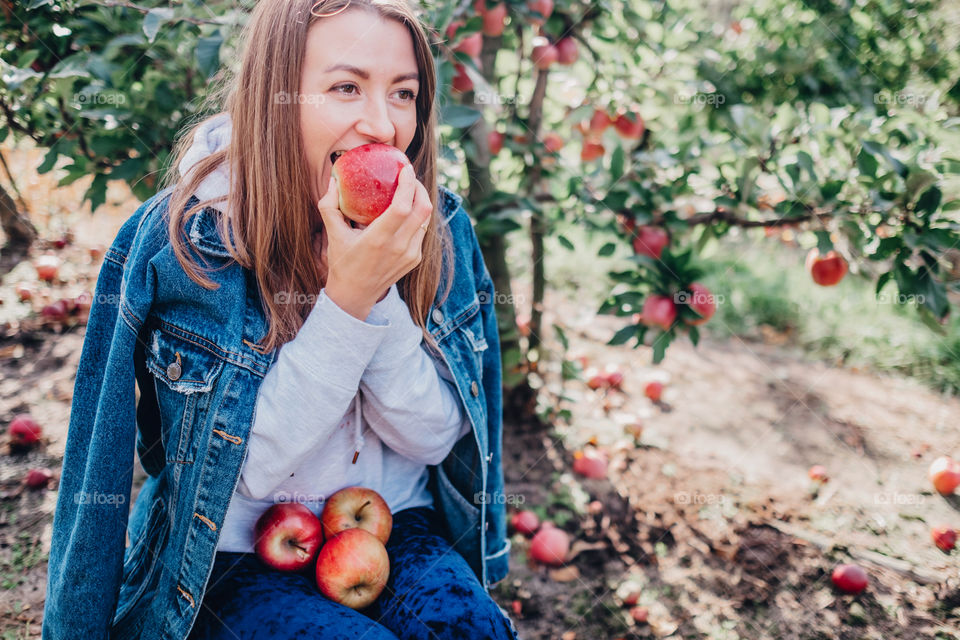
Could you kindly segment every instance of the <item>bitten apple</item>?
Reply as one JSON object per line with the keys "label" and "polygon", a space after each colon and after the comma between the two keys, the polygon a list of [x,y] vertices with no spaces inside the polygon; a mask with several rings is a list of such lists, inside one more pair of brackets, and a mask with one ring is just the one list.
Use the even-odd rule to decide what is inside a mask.
{"label": "bitten apple", "polygon": [[339,190],[339,206],[344,216],[360,224],[368,224],[381,215],[390,205],[398,185],[400,171],[411,164],[406,155],[398,149],[387,144],[372,143],[350,149],[337,158],[333,167],[333,174],[336,178]]}
{"label": "bitten apple", "polygon": [[316,579],[318,588],[323,595],[332,600],[353,609],[361,609],[373,603],[386,585],[390,573],[389,556],[385,547],[378,538],[366,530],[354,528],[342,531],[324,543],[317,557],[316,568]]}
{"label": "bitten apple", "polygon": [[255,553],[265,564],[281,571],[299,571],[310,565],[322,543],[322,537],[320,521],[306,505],[295,503],[281,503],[272,505],[258,519],[255,526]]}
{"label": "bitten apple", "polygon": [[342,531],[353,528],[361,528],[371,533],[383,544],[387,544],[392,528],[392,515],[388,505],[375,490],[363,487],[355,486],[339,490],[326,500],[321,517],[322,528],[326,540]]}

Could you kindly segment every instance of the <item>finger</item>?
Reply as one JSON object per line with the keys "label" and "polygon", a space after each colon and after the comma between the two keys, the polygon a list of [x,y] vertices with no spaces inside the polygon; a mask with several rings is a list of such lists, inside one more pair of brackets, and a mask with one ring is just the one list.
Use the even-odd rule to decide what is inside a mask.
{"label": "finger", "polygon": [[331,175],[327,190],[323,197],[317,202],[317,207],[323,222],[325,230],[330,233],[336,235],[342,234],[345,230],[349,229],[349,225],[339,208],[339,193],[335,177]]}
{"label": "finger", "polygon": [[386,234],[393,235],[398,231],[412,209],[417,180],[412,166],[408,165],[401,170],[398,179],[398,185],[391,203],[381,216],[375,220],[369,225],[381,227]]}
{"label": "finger", "polygon": [[401,232],[412,236],[421,231],[425,233],[430,222],[433,212],[433,205],[426,188],[421,182],[417,181],[414,200],[412,208],[412,213],[404,223]]}

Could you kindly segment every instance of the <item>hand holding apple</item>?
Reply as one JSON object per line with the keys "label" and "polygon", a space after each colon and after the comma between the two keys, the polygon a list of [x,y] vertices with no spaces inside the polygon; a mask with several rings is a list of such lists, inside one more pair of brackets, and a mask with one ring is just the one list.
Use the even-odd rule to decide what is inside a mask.
{"label": "hand holding apple", "polygon": [[[400,172],[397,185],[388,207],[364,229],[351,229],[340,208],[342,200],[365,208],[373,201],[382,201],[382,191],[376,189],[360,194],[342,195],[338,183],[336,168],[342,158],[337,163],[326,192],[318,204],[324,230],[314,244],[325,280],[326,295],[344,311],[362,320],[366,318],[375,303],[396,282],[420,263],[423,238],[432,215],[433,205],[424,185],[417,180],[412,167],[406,165]],[[380,189],[389,189],[389,185],[382,185]],[[352,183],[347,177],[345,186]]]}

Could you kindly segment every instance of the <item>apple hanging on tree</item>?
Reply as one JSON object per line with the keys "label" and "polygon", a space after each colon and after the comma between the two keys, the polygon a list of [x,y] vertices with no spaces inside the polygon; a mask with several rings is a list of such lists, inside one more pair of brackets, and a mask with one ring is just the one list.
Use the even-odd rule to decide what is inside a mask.
{"label": "apple hanging on tree", "polygon": [[805,266],[815,283],[822,286],[833,286],[840,282],[848,271],[848,265],[845,259],[833,249],[822,256],[817,248],[813,248],[807,255]]}
{"label": "apple hanging on tree", "polygon": [[632,246],[636,255],[644,255],[658,260],[661,256],[663,251],[669,244],[669,236],[666,230],[660,227],[650,226],[642,226],[635,229],[635,234],[632,240]]}
{"label": "apple hanging on tree", "polygon": [[567,36],[557,41],[556,46],[558,53],[558,63],[562,65],[569,66],[576,62],[579,56],[578,46],[574,38]]}

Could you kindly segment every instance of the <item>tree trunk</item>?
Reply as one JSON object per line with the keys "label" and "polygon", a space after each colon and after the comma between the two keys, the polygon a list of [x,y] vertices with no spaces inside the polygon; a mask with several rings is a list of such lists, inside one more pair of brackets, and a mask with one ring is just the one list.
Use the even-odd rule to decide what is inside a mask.
{"label": "tree trunk", "polygon": [[0,184],[0,223],[6,235],[8,248],[23,250],[30,247],[37,236],[37,232],[33,224],[18,210],[14,201]]}
{"label": "tree trunk", "polygon": [[[533,288],[533,297],[531,308],[528,347],[530,351],[538,350],[541,343],[543,301],[545,292],[544,237],[547,231],[545,218],[542,210],[538,207],[532,213],[530,229]],[[529,120],[532,138],[539,141],[542,119],[543,104],[546,94],[548,70],[542,69],[538,71],[535,88],[531,102]],[[540,189],[542,171],[540,163],[536,163],[531,169],[529,176],[528,191],[534,201]]]}

